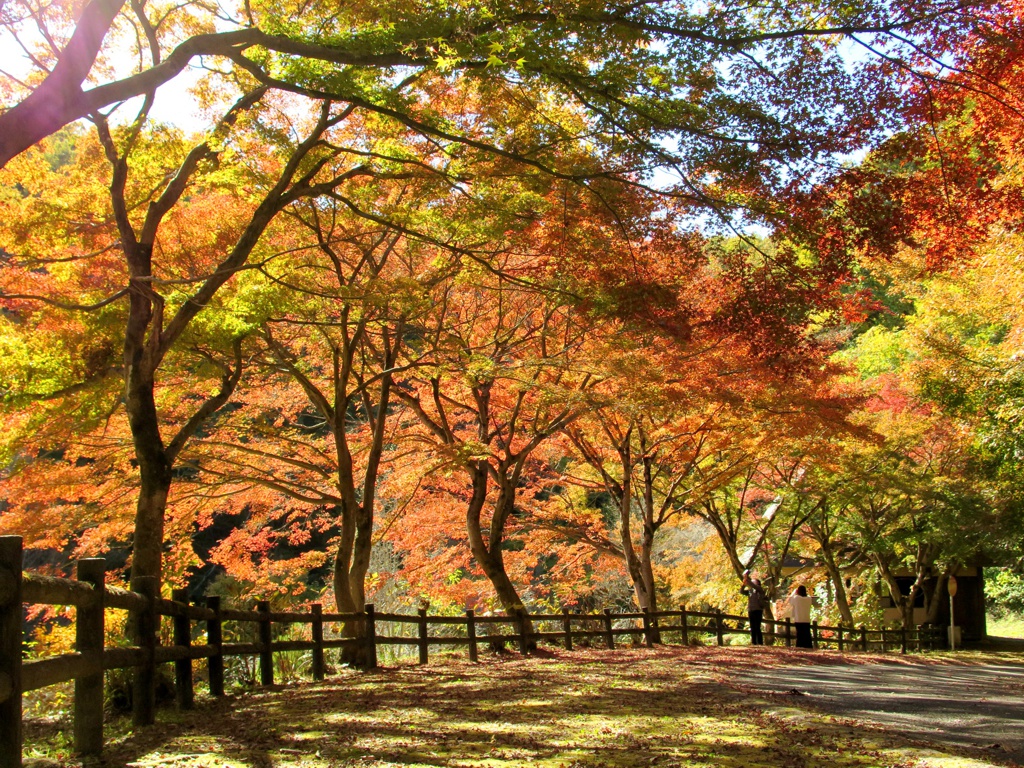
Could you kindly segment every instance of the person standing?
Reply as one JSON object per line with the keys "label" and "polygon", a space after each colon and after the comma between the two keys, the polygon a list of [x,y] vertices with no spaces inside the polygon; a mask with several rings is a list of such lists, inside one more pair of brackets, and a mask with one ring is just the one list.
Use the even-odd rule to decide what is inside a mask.
{"label": "person standing", "polygon": [[741,593],[747,596],[747,608],[750,631],[750,639],[751,645],[764,645],[764,641],[762,629],[763,612],[766,600],[766,596],[759,579],[750,577],[749,571],[745,571]]}
{"label": "person standing", "polygon": [[800,585],[793,591],[788,600],[790,608],[790,617],[796,629],[796,648],[813,648],[810,618],[812,600],[807,594],[806,586]]}

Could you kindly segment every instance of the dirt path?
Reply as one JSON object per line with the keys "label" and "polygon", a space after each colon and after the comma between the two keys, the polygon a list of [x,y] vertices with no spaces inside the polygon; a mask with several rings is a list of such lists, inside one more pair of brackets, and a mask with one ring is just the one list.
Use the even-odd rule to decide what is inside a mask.
{"label": "dirt path", "polygon": [[871,663],[853,666],[827,665],[781,666],[769,669],[747,669],[735,682],[743,689],[753,693],[790,697],[797,706],[809,705],[826,712],[882,725],[910,737],[939,743],[988,748],[1002,753],[1014,761],[1024,763],[1024,664],[987,664],[964,666],[951,664]]}

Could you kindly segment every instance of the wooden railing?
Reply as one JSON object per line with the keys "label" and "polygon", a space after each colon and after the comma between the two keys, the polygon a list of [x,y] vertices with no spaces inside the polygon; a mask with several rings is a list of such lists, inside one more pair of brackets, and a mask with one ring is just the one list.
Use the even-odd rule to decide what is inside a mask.
{"label": "wooden railing", "polygon": [[[312,679],[325,678],[325,650],[341,647],[357,651],[368,668],[377,667],[379,646],[416,646],[420,663],[427,664],[430,646],[466,647],[470,661],[477,661],[479,644],[514,645],[525,655],[541,641],[556,643],[568,650],[586,643],[614,649],[618,640],[626,636],[649,647],[672,638],[687,646],[703,637],[723,646],[727,635],[750,635],[746,617],[714,612],[691,611],[682,606],[676,611],[580,614],[565,610],[556,614],[479,615],[468,609],[463,616],[432,616],[422,609],[415,615],[376,613],[371,604],[361,614],[326,613],[316,604],[307,612],[272,612],[267,602],[258,603],[255,611],[228,609],[214,596],[205,597],[200,605],[189,601],[183,590],[174,591],[171,600],[159,598],[155,581],[139,580],[136,592],[104,585],[105,561],[97,558],[77,561],[77,581],[22,573],[22,540],[15,536],[0,536],[0,768],[21,768],[21,694],[62,682],[75,681],[73,749],[82,755],[99,754],[103,744],[104,671],[133,668],[133,723],[140,726],[154,722],[157,665],[174,663],[176,705],[183,710],[193,707],[193,661],[206,659],[210,695],[224,696],[224,659],[235,656],[258,656],[260,684],[273,685],[275,652],[310,651]],[[22,660],[23,606],[29,604],[76,606],[76,643],[74,652],[42,659]],[[920,651],[937,647],[944,639],[940,630],[875,630],[822,626],[812,624],[813,647],[835,646],[838,650]],[[105,647],[105,618],[108,610],[129,611],[133,646]],[[765,641],[793,645],[795,633],[789,620],[764,622]],[[223,641],[225,622],[255,624],[257,642],[231,643]],[[274,640],[274,625],[310,624],[310,640]],[[173,627],[172,645],[158,644],[160,617],[170,617]],[[324,626],[341,623],[355,636],[325,638]],[[193,622],[204,626],[205,644],[192,645]]]}

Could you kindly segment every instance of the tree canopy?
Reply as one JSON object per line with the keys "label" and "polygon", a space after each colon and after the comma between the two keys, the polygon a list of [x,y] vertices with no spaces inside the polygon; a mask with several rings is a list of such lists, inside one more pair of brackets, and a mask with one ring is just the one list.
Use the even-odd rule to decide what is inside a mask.
{"label": "tree canopy", "polygon": [[[340,611],[357,612],[376,595],[518,610],[530,604],[734,600],[745,570],[758,569],[776,597],[796,557],[846,621],[880,617],[876,585],[882,583],[907,624],[920,594],[934,620],[945,580],[962,568],[987,563],[1021,568],[1021,298],[1022,18],[1016,3],[460,3],[51,3],[17,0],[0,10],[4,47],[24,53],[0,68],[0,392],[3,420],[0,525],[62,561],[78,553],[124,550],[131,576],[194,585],[219,573],[252,594],[330,595]],[[158,121],[154,106],[186,78],[205,125]]]}

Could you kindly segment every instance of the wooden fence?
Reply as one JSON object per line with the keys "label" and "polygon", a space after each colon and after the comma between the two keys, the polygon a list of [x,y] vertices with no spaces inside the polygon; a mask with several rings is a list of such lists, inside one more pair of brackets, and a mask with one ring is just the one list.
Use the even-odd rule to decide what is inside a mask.
{"label": "wooden fence", "polygon": [[[76,753],[98,755],[103,745],[104,670],[133,668],[132,718],[135,726],[154,723],[157,665],[174,664],[176,705],[183,710],[193,707],[193,661],[205,659],[210,695],[224,696],[224,658],[235,656],[257,657],[261,685],[274,684],[274,653],[309,650],[313,680],[325,678],[325,650],[336,648],[360,649],[367,667],[376,668],[380,646],[414,646],[421,664],[427,664],[430,646],[466,647],[470,661],[477,661],[480,644],[516,645],[524,655],[544,640],[570,649],[585,644],[614,649],[623,636],[648,647],[671,638],[686,646],[699,638],[723,645],[727,635],[749,635],[746,616],[687,610],[684,605],[675,611],[581,614],[564,610],[558,614],[478,615],[468,609],[463,616],[432,616],[422,609],[415,615],[377,613],[371,604],[360,614],[326,613],[316,604],[307,612],[272,612],[267,602],[258,603],[255,610],[237,610],[222,606],[219,597],[205,597],[200,604],[188,600],[183,590],[174,591],[171,600],[159,598],[156,582],[141,581],[134,592],[104,585],[105,560],[88,558],[77,562],[77,581],[22,573],[22,540],[16,536],[0,536],[0,768],[21,768],[21,693],[74,680],[73,742]],[[75,652],[32,661],[22,659],[24,605],[75,605]],[[832,647],[843,650],[927,650],[945,641],[940,629],[882,630],[821,626],[812,624],[813,647]],[[105,647],[105,618],[108,610],[130,612],[132,646]],[[765,641],[792,645],[796,634],[788,620],[765,622]],[[255,625],[257,641],[248,643],[223,642],[226,622]],[[309,624],[310,640],[274,640],[274,626]],[[324,626],[338,623],[359,630],[353,637],[325,637]],[[173,625],[172,645],[158,644],[160,617],[169,617]],[[205,644],[193,645],[193,624],[205,629]]]}

